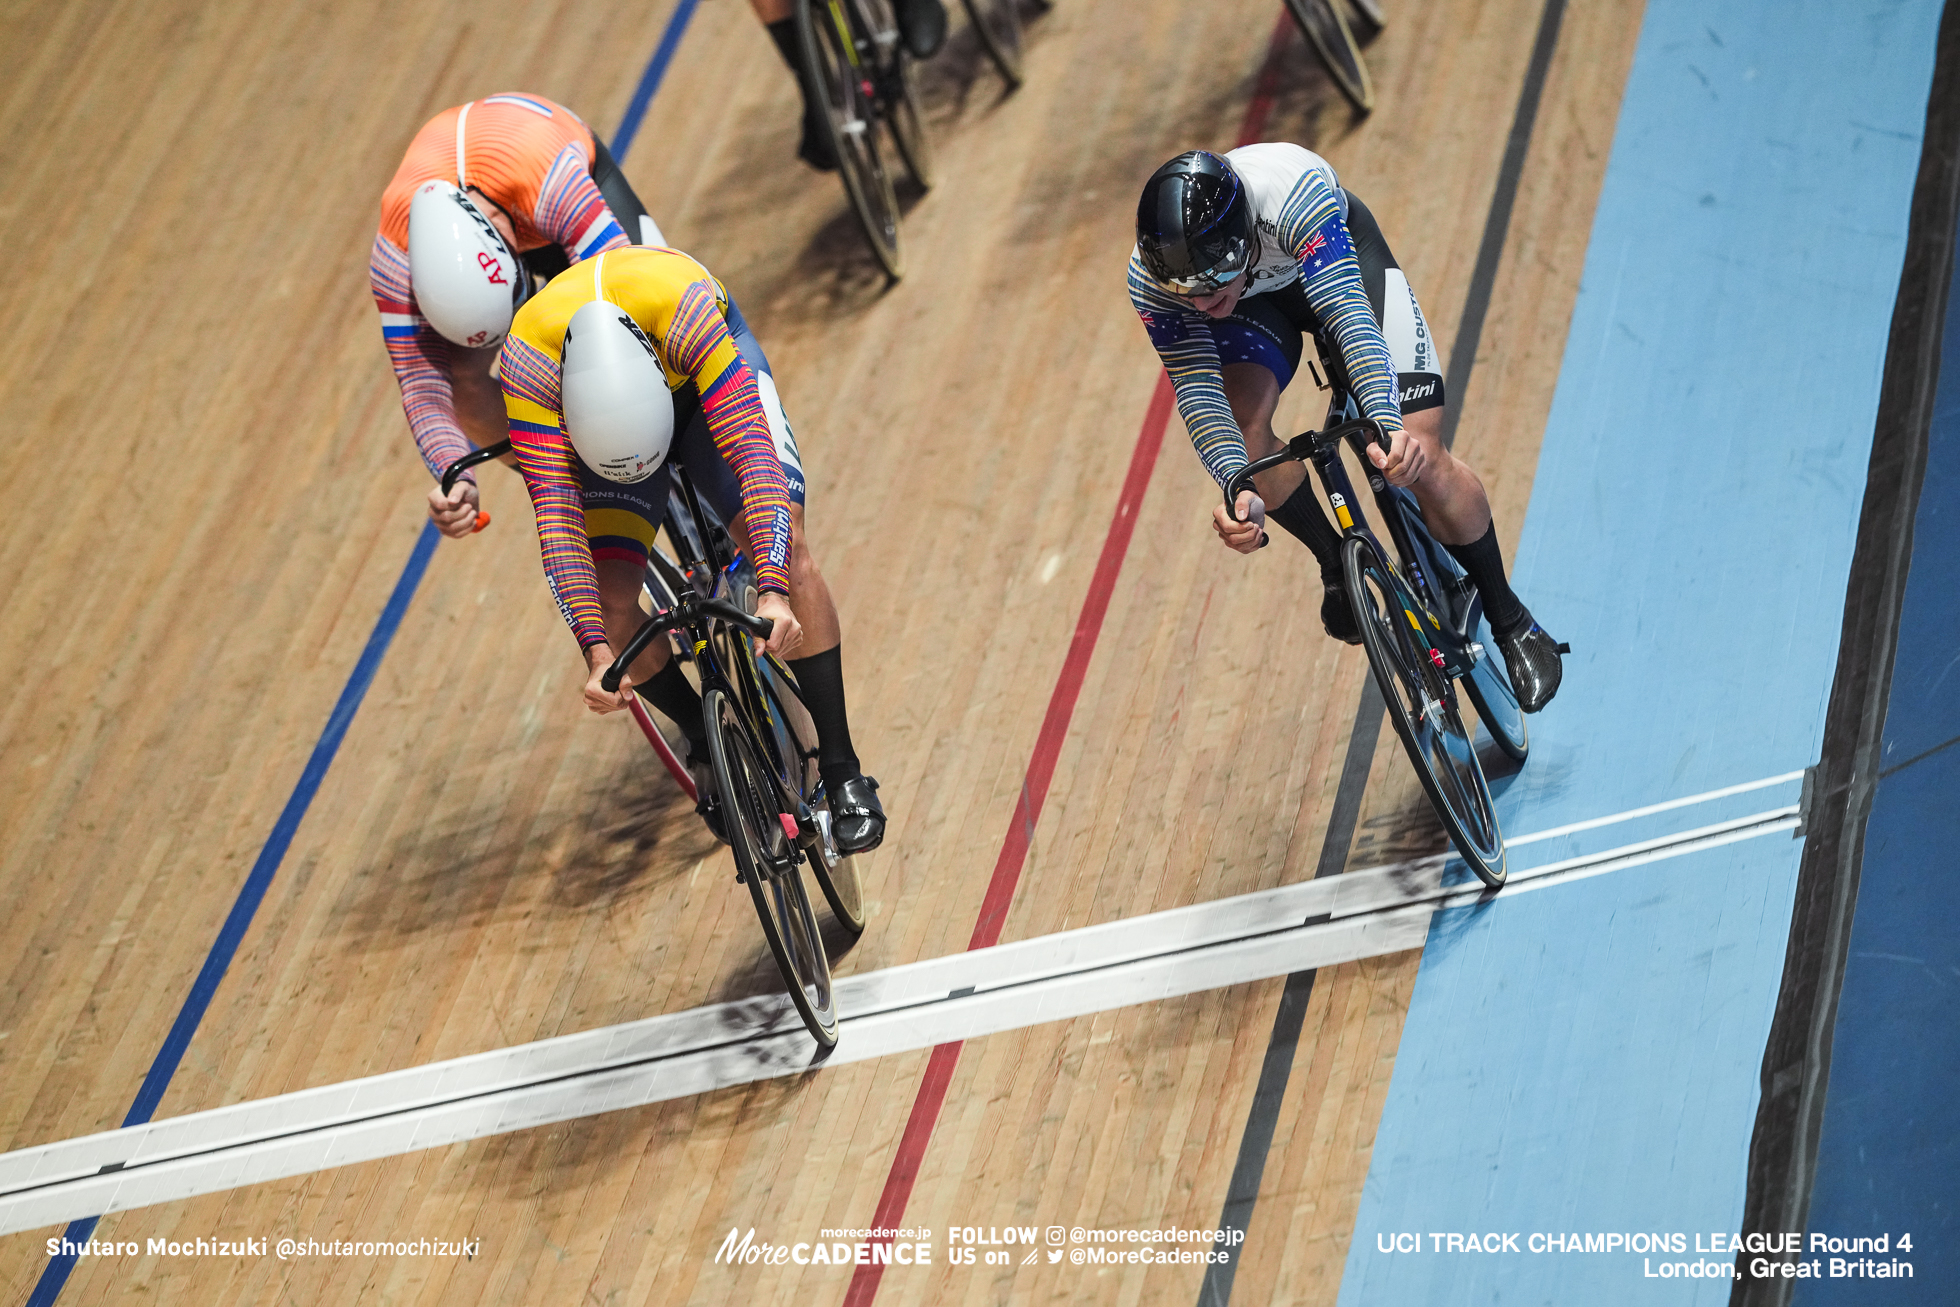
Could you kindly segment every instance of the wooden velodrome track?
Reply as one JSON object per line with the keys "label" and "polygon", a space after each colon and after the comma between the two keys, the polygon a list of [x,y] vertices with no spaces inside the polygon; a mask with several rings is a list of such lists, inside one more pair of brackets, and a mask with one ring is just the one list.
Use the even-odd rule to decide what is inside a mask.
{"label": "wooden velodrome track", "polygon": [[[668,19],[671,6],[256,5],[21,2],[0,18],[0,198],[15,270],[4,286],[0,550],[0,1150],[119,1125],[421,530],[424,492],[364,281],[378,194],[415,127],[443,105],[519,88],[569,102],[609,135]],[[963,26],[929,73],[942,182],[907,215],[908,278],[886,292],[848,223],[837,183],[794,164],[795,90],[743,3],[702,5],[624,166],[665,230],[730,285],[771,355],[809,464],[813,540],[841,604],[856,737],[894,821],[870,868],[871,929],[837,967],[858,973],[966,947],[1158,373],[1121,283],[1137,184],[1171,152],[1233,144],[1278,17],[1271,0],[1066,0],[1031,24],[1028,85],[1006,100]],[[704,833],[626,720],[582,711],[579,661],[544,585],[521,486],[498,472],[483,478],[496,526],[439,550],[342,749],[156,1115],[166,1117],[755,993],[777,984],[724,850]],[[480,1238],[475,1259],[83,1257],[63,1302],[840,1302],[849,1270],[714,1266],[731,1226],[777,1238],[869,1223],[927,1061],[922,1051],[106,1217],[96,1237]],[[1002,937],[1011,940],[1302,880],[1314,872],[1365,663],[1320,635],[1312,570],[1290,542],[1246,561],[1217,547],[1205,522],[1215,491],[1172,421]],[[911,1224],[1216,1225],[1281,986],[1265,982],[987,1037],[965,1049],[910,1201]],[[1291,35],[1266,135],[1318,148],[1380,217],[1443,345],[1453,339],[1542,5],[1532,0],[1408,0],[1371,50],[1381,108],[1357,124]],[[1518,532],[1641,7],[1628,1],[1565,14],[1456,447],[1486,478],[1507,546]],[[1325,970],[1316,986],[1234,1292],[1240,1302],[1332,1303],[1416,965],[1411,953]],[[887,1273],[881,1302],[1196,1302],[1203,1268],[953,1268]],[[1441,846],[1397,750],[1378,748],[1350,866]],[[0,1297],[20,1302],[43,1272],[47,1231],[0,1238]],[[1319,416],[1304,384],[1281,410],[1294,430]]]}

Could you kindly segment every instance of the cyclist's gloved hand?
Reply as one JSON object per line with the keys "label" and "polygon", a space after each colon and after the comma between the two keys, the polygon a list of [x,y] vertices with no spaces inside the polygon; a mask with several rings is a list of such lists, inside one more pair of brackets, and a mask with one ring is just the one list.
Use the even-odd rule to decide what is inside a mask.
{"label": "cyclist's gloved hand", "polygon": [[446,496],[439,483],[431,488],[428,497],[430,518],[444,535],[454,539],[473,533],[479,514],[479,498],[477,484],[466,479],[459,479]]}
{"label": "cyclist's gloved hand", "polygon": [[1426,455],[1421,445],[1409,437],[1407,431],[1398,429],[1390,434],[1391,444],[1386,452],[1378,444],[1370,443],[1367,447],[1367,456],[1376,468],[1380,468],[1389,484],[1400,487],[1411,486],[1421,477],[1426,464]]}
{"label": "cyclist's gloved hand", "polygon": [[601,642],[585,648],[584,653],[588,668],[588,678],[583,691],[584,703],[593,713],[606,714],[629,707],[632,681],[630,675],[621,679],[619,692],[607,692],[602,683],[602,677],[616,657],[607,643]]}
{"label": "cyclist's gloved hand", "polygon": [[772,591],[763,593],[757,602],[755,615],[769,619],[775,624],[768,640],[754,639],[754,650],[759,657],[766,652],[780,658],[789,658],[802,643],[803,631],[792,611],[786,596]]}
{"label": "cyclist's gloved hand", "polygon": [[1251,491],[1243,490],[1236,499],[1236,521],[1222,503],[1215,505],[1213,511],[1214,528],[1224,544],[1239,552],[1248,554],[1257,550],[1266,541],[1263,526],[1265,511],[1263,501]]}

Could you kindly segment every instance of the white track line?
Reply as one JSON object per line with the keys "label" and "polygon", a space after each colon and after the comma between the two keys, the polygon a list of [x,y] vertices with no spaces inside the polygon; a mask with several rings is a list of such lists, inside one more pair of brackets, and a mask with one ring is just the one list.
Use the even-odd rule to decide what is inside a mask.
{"label": "white track line", "polygon": [[[12,1233],[810,1070],[815,1049],[783,996],[766,995],[0,1154],[0,1233]],[[1422,946],[1433,914],[1439,907],[1496,899],[1791,828],[1797,819],[1793,806],[1516,872],[1500,893],[1442,883],[1448,859],[1442,855],[963,953],[843,979],[836,986],[843,1027],[831,1066]]]}
{"label": "white track line", "polygon": [[1772,786],[1801,780],[1806,772],[1800,770],[1784,774],[1633,809],[1611,815],[1578,822],[1506,840],[1506,848],[1515,848],[1543,840],[1631,820],[1661,812],[1711,801]]}

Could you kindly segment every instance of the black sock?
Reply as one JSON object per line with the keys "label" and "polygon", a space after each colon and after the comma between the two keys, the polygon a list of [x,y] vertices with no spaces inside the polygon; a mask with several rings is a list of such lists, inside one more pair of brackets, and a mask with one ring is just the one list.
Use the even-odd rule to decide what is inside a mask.
{"label": "black sock", "polygon": [[841,645],[808,657],[787,660],[787,665],[796,679],[818,735],[820,770],[827,790],[834,795],[843,783],[859,774],[860,765],[851,742],[841,670]]}
{"label": "black sock", "polygon": [[1482,536],[1472,543],[1463,545],[1450,544],[1445,547],[1464,568],[1482,597],[1485,615],[1495,635],[1505,638],[1530,625],[1531,615],[1514,593],[1507,581],[1493,521]]}
{"label": "black sock", "polygon": [[786,18],[765,24],[766,29],[777,47],[786,65],[800,77],[800,54],[794,18]]}
{"label": "black sock", "polygon": [[1314,496],[1310,482],[1304,480],[1284,503],[1267,509],[1268,518],[1301,541],[1311,550],[1319,564],[1323,581],[1334,586],[1341,585],[1340,538]]}
{"label": "black sock", "polygon": [[678,660],[671,659],[649,682],[633,686],[637,693],[649,704],[676,723],[688,742],[690,761],[697,758],[704,759],[708,756],[701,698],[682,671]]}

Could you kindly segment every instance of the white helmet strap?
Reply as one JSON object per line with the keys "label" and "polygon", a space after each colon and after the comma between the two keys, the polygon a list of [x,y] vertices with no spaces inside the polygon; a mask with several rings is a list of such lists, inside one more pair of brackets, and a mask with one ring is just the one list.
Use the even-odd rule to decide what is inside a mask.
{"label": "white helmet strap", "polygon": [[465,142],[465,125],[468,113],[475,101],[464,103],[459,112],[456,134],[456,168],[458,189],[467,192]]}

